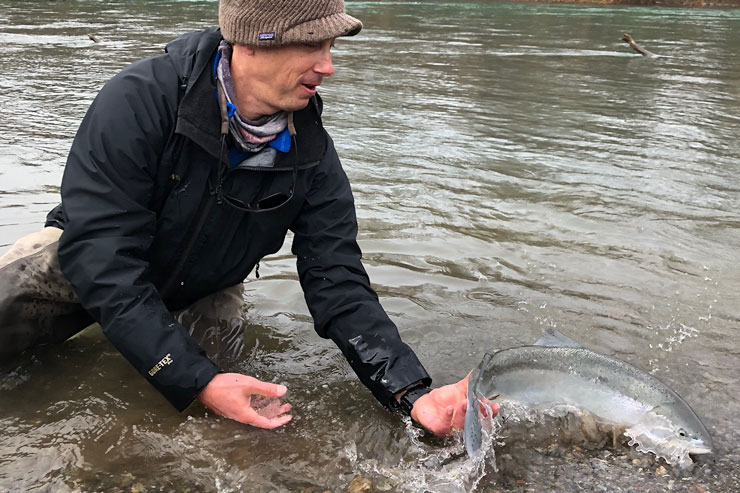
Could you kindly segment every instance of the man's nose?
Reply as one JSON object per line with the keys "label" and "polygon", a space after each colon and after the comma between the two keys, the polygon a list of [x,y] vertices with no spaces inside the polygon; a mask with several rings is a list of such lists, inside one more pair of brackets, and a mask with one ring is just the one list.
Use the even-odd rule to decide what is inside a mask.
{"label": "man's nose", "polygon": [[319,59],[314,67],[314,71],[321,75],[323,77],[328,77],[332,75],[334,71],[332,60],[332,56],[331,52],[329,48],[322,50],[320,61]]}

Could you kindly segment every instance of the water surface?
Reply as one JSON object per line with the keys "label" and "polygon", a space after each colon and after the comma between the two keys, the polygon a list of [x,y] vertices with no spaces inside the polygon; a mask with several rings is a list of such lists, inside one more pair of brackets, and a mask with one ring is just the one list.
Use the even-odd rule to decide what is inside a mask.
{"label": "water surface", "polygon": [[[348,2],[348,11],[366,24],[359,37],[337,41],[334,76],[324,84],[325,120],[354,187],[366,265],[384,306],[439,385],[457,381],[478,363],[485,351],[533,342],[551,325],[587,346],[650,371],[681,394],[704,420],[714,437],[718,454],[687,473],[660,474],[659,463],[621,446],[602,446],[559,460],[549,443],[510,443],[496,457],[499,470],[466,471],[459,441],[418,438],[399,418],[384,411],[356,379],[337,349],[314,334],[287,242],[281,253],[263,261],[260,279],[247,282],[248,354],[237,370],[288,385],[295,420],[280,431],[257,430],[214,417],[196,405],[179,415],[137,375],[98,332],[92,331],[59,347],[24,354],[0,375],[0,489],[12,491],[344,491],[354,476],[365,476],[385,491],[462,491],[479,479],[477,490],[592,490],[740,489],[737,416],[740,411],[740,359],[736,335],[740,320],[740,177],[740,11],[451,2]],[[130,61],[159,53],[168,39],[216,23],[216,1],[42,2],[0,0],[0,254],[19,236],[37,230],[57,200],[64,162],[78,124],[100,86]],[[659,58],[642,58],[618,39],[625,31]]]}

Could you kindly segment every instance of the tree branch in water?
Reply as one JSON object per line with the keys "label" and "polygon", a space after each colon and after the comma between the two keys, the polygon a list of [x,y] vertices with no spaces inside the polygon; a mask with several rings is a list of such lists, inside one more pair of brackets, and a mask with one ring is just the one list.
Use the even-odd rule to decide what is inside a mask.
{"label": "tree branch in water", "polygon": [[625,33],[621,36],[621,40],[625,42],[631,46],[634,50],[642,55],[647,57],[654,56],[654,54],[646,50],[637,44],[629,34]]}

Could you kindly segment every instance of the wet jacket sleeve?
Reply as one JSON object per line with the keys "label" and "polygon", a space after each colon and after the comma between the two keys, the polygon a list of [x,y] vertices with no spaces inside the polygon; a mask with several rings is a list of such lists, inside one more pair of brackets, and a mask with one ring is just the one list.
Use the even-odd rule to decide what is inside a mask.
{"label": "wet jacket sleeve", "polygon": [[61,190],[63,211],[67,221],[59,245],[59,259],[63,274],[72,285],[83,306],[101,325],[106,336],[131,364],[179,410],[185,409],[220,369],[207,358],[202,349],[172,317],[148,277],[147,252],[155,233],[155,213],[149,208],[160,154],[175,122],[177,94],[164,94],[170,88],[177,90],[176,74],[149,59],[133,64],[107,83],[89,109],[74,140],[65,169]]}
{"label": "wet jacket sleeve", "polygon": [[411,348],[402,341],[396,327],[381,306],[361,262],[361,251],[356,241],[357,225],[353,198],[348,180],[342,168],[329,136],[328,150],[315,175],[301,213],[291,229],[294,233],[293,252],[297,257],[298,272],[308,307],[313,317],[319,336],[331,338],[339,347],[362,382],[369,388],[380,403],[387,406],[394,394],[412,383],[422,380],[430,384],[431,380]]}

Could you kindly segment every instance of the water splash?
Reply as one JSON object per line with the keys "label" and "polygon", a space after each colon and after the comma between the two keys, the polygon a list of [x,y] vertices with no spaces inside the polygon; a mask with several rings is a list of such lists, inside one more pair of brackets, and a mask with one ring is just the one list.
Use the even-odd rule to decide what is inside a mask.
{"label": "water splash", "polygon": [[405,432],[410,442],[407,457],[392,465],[383,464],[374,458],[365,459],[360,456],[354,443],[349,444],[344,451],[354,469],[363,475],[382,478],[375,489],[404,492],[428,492],[469,493],[474,492],[488,470],[496,471],[494,445],[501,424],[492,418],[483,419],[481,449],[487,452],[470,459],[465,451],[462,433],[459,432],[448,438],[443,445],[425,443],[425,432],[413,424],[410,418],[404,418]]}

